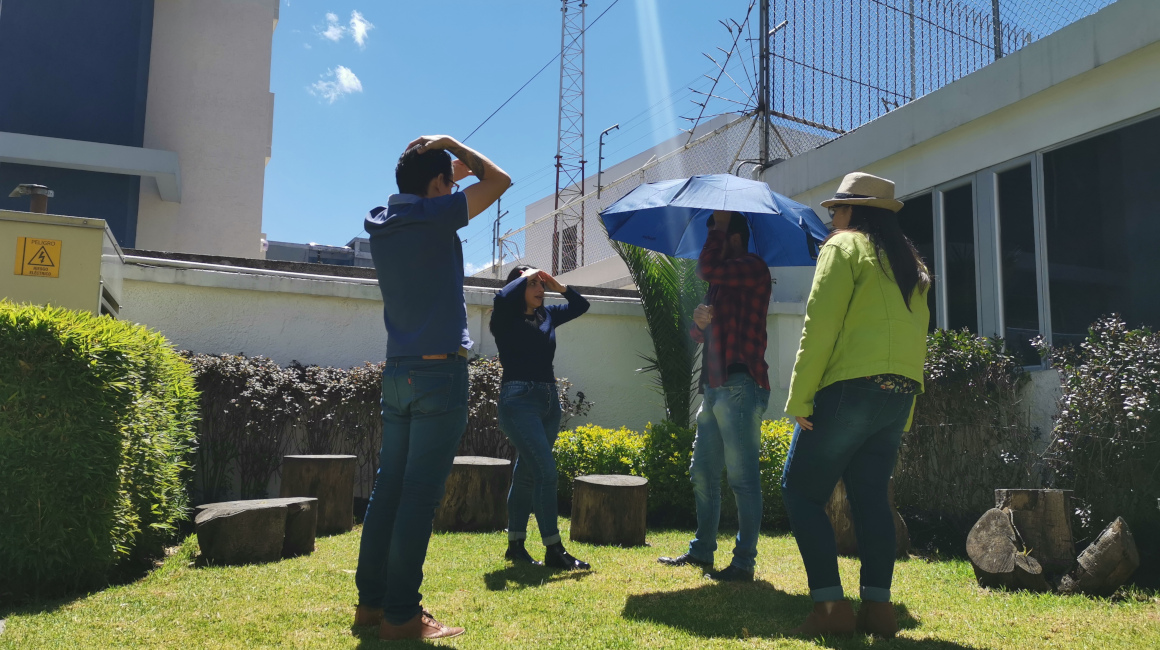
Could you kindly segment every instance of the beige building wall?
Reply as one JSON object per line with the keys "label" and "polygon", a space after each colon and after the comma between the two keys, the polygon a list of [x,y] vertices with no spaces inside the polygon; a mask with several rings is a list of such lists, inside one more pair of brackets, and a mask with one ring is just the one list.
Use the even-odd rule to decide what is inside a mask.
{"label": "beige building wall", "polygon": [[180,162],[182,190],[181,203],[162,202],[154,179],[142,179],[136,246],[142,249],[261,258],[261,229],[265,165],[270,155],[273,124],[273,95],[270,91],[272,37],[278,18],[280,0],[157,0],[155,6],[144,147],[177,152]]}

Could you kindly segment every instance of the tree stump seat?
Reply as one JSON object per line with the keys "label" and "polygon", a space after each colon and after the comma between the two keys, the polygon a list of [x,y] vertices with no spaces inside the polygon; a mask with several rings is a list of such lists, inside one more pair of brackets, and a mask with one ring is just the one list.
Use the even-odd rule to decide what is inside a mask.
{"label": "tree stump seat", "polygon": [[354,487],[357,457],[352,455],[287,455],[282,459],[280,497],[312,497],[318,500],[317,529],[318,534],[331,534],[349,532],[354,526]]}
{"label": "tree stump seat", "polygon": [[1054,489],[995,489],[995,507],[1008,513],[1013,525],[1031,556],[1040,563],[1045,571],[1051,574],[1059,574],[1068,571],[1075,564],[1076,556],[1073,539],[1071,498],[1074,491]]}
{"label": "tree stump seat", "polygon": [[1127,582],[1140,564],[1140,556],[1132,534],[1125,520],[1118,516],[1077,558],[1076,566],[1073,571],[1060,580],[1059,591],[1064,594],[1082,593],[1095,596],[1110,596],[1121,586]]}
{"label": "tree stump seat", "polygon": [[475,456],[456,456],[447,480],[442,501],[436,512],[433,524],[434,530],[442,532],[481,532],[503,530],[507,525],[507,515],[506,502],[512,474],[511,461],[505,459]]}
{"label": "tree stump seat", "polygon": [[[837,551],[841,556],[858,557],[858,545],[850,505],[844,483],[840,478],[825,509],[834,530]],[[910,549],[909,531],[907,526],[895,507],[894,498],[893,479],[890,479],[888,496],[894,524],[896,539],[896,557],[906,557]]]}
{"label": "tree stump seat", "polygon": [[1110,596],[1129,579],[1141,561],[1131,532],[1122,517],[1116,519],[1081,553],[1075,558],[1072,525],[1071,490],[1046,489],[996,489],[995,508],[988,510],[972,529],[967,541],[967,551],[980,586],[1015,588],[1037,591],[1054,591],[1064,594],[1082,593],[1097,596]]}
{"label": "tree stump seat", "polygon": [[222,564],[240,564],[266,562],[311,553],[314,547],[318,511],[316,498],[287,498],[246,500],[204,504],[196,507],[195,525],[202,556],[211,561]]}
{"label": "tree stump seat", "polygon": [[645,544],[647,528],[647,508],[648,480],[642,477],[622,475],[590,475],[575,477],[573,484],[573,499],[570,537],[572,541],[603,545],[640,546]]}

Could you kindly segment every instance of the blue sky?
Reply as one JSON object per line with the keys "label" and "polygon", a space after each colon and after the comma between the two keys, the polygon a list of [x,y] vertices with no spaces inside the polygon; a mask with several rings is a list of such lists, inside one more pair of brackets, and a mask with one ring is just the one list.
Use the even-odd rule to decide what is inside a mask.
{"label": "blue sky", "polygon": [[[271,88],[276,94],[273,154],[266,171],[263,229],[271,240],[341,245],[362,233],[362,215],[396,191],[392,169],[402,148],[417,135],[446,133],[462,139],[553,56],[560,48],[560,3],[554,0],[510,0],[425,2],[284,0],[274,37]],[[750,0],[620,0],[586,35],[586,126],[591,170],[595,172],[596,140],[601,130],[620,121],[622,128],[605,138],[605,165],[615,163],[676,134],[686,123],[677,116],[694,114],[686,87],[713,68],[702,52],[730,46],[730,36],[717,20],[743,17]],[[522,225],[524,205],[553,193],[557,129],[558,64],[552,65],[467,142],[510,173],[516,182],[504,198],[505,228]],[[461,231],[467,263],[481,265],[490,260],[493,208]],[[589,0],[587,18],[590,25],[612,0]]]}
{"label": "blue sky", "polygon": [[[560,50],[560,3],[556,0],[458,0],[407,2],[396,0],[283,0],[279,25],[274,33],[271,88],[276,93],[273,155],[266,171],[263,228],[271,240],[342,245],[362,233],[362,216],[396,190],[392,169],[403,147],[418,135],[444,133],[463,139]],[[622,125],[606,139],[605,162],[610,166],[678,133],[687,123],[678,116],[695,114],[688,86],[706,89],[715,66],[702,54],[731,46],[731,37],[718,20],[743,20],[751,0],[589,0],[586,51],[586,118],[588,171],[595,172],[597,136],[607,126]],[[554,192],[559,68],[555,62],[467,142],[509,172],[516,183],[504,196],[505,230],[524,224],[524,206]],[[1111,0],[1082,0],[1051,11],[1043,1],[1002,0],[1006,18],[1041,35],[1108,4]],[[460,231],[469,268],[480,268],[490,261],[494,208]],[[740,66],[751,63],[748,44],[729,66],[734,77],[748,87]],[[968,5],[989,13],[990,0],[960,0]],[[717,99],[709,105],[711,113],[737,108]],[[724,82],[717,92],[739,99],[741,92]],[[823,54],[832,44],[829,39],[817,46]]]}

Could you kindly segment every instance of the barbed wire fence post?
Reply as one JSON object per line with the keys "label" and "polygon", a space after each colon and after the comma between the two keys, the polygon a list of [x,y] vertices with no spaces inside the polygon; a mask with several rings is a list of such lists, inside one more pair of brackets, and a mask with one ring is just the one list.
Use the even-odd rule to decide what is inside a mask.
{"label": "barbed wire fence post", "polygon": [[[497,236],[495,274],[501,276],[508,253],[513,253],[511,264],[522,263],[543,268],[556,268],[562,256],[586,267],[616,256],[599,221],[599,213],[642,183],[701,174],[739,173],[747,163],[758,168],[806,152],[924,96],[1113,3],[1115,0],[762,0],[762,20],[750,20],[755,3],[751,1],[743,21],[722,22],[730,32],[732,43],[723,65],[707,54],[719,72],[708,92],[692,91],[699,97],[697,114],[684,146],[650,159],[638,168],[588,194],[579,183],[567,203],[517,229]],[[741,30],[748,30],[750,42],[762,38],[751,77],[744,65],[745,78],[735,78],[725,70],[730,61],[740,57]],[[582,215],[585,225],[576,236],[552,239],[552,224],[564,215]],[[701,120],[720,119],[730,116],[729,122],[695,138]],[[768,128],[757,129],[762,99],[768,100]],[[709,103],[727,102],[733,110],[713,115]],[[771,79],[766,96],[761,79],[768,70]],[[736,79],[749,80],[750,89],[743,88]],[[753,23],[761,24],[754,39]],[[720,83],[726,76],[734,85]]]}

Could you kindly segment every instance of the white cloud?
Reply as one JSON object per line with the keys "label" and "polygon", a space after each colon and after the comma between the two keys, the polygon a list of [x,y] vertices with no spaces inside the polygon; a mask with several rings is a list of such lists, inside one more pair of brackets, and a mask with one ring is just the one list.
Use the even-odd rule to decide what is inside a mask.
{"label": "white cloud", "polygon": [[349,30],[353,39],[360,48],[364,48],[368,32],[375,26],[365,19],[359,10],[352,11],[349,23]]}
{"label": "white cloud", "polygon": [[321,78],[310,87],[311,94],[321,98],[332,104],[342,96],[357,92],[362,92],[363,88],[360,80],[350,69],[340,65],[324,74]]}
{"label": "white cloud", "polygon": [[484,263],[477,265],[470,262],[465,262],[464,271],[465,276],[472,276],[479,272],[491,267],[491,263]]}
{"label": "white cloud", "polygon": [[332,12],[325,13],[325,26],[316,26],[315,30],[321,37],[334,42],[340,42],[349,34],[360,49],[364,48],[370,30],[374,29],[374,25],[367,20],[359,10],[352,10],[349,22],[349,27],[340,24],[338,15]]}
{"label": "white cloud", "polygon": [[320,36],[334,42],[342,41],[346,34],[346,28],[339,23],[339,19],[337,15],[333,13],[326,13],[326,24],[325,28],[319,27],[314,28],[319,32]]}

